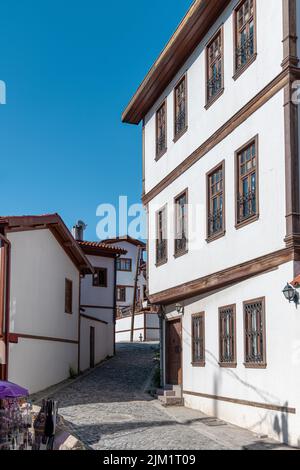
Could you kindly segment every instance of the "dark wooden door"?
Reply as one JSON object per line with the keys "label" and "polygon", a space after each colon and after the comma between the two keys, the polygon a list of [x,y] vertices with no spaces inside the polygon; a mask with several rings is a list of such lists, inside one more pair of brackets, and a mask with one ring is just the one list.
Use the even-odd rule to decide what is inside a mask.
{"label": "dark wooden door", "polygon": [[166,367],[167,365],[166,376],[167,384],[174,385],[182,385],[182,328],[181,319],[177,319],[167,323],[166,338]]}
{"label": "dark wooden door", "polygon": [[94,368],[95,366],[95,329],[94,327],[90,327],[90,368]]}

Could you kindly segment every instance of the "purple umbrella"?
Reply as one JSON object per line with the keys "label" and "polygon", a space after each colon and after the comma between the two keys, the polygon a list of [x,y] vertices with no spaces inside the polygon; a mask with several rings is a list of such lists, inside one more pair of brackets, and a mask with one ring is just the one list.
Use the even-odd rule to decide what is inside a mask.
{"label": "purple umbrella", "polygon": [[4,381],[0,381],[0,399],[15,398],[22,398],[28,396],[29,392],[25,389],[21,387],[18,385],[8,382]]}

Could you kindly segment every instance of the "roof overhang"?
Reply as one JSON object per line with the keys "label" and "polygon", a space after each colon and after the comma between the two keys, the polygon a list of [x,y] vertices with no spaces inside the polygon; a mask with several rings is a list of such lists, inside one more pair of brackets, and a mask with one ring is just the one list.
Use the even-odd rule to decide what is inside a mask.
{"label": "roof overhang", "polygon": [[78,244],[83,251],[86,255],[90,255],[108,257],[114,258],[127,253],[127,250],[124,249],[117,246],[109,245],[105,243],[99,242],[77,241]]}
{"label": "roof overhang", "polygon": [[146,245],[145,242],[142,241],[131,237],[132,236],[126,235],[124,236],[122,236],[105,240],[104,243],[108,245],[113,245],[119,243],[126,242],[128,243],[144,249],[146,249]]}
{"label": "roof overhang", "polygon": [[229,4],[231,0],[196,0],[187,13],[175,32],[158,58],[141,84],[122,115],[122,121],[126,123],[134,124],[138,125],[155,103],[167,87],[171,81],[204,37],[208,31],[222,12]]}
{"label": "roof overhang", "polygon": [[18,232],[42,229],[49,229],[63,249],[81,273],[89,273],[94,271],[92,266],[83,252],[73,237],[71,233],[61,218],[58,214],[49,214],[51,215],[27,216],[18,216],[0,217],[0,226],[5,224],[5,230],[7,233]]}

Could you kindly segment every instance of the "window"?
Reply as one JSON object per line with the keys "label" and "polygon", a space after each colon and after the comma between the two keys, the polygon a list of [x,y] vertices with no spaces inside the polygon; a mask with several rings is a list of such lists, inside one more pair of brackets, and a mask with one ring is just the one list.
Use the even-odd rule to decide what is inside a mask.
{"label": "window", "polygon": [[94,268],[95,271],[93,275],[93,286],[96,287],[107,287],[107,269],[105,268]]}
{"label": "window", "polygon": [[118,286],[117,287],[117,301],[120,302],[126,302],[126,287]]}
{"label": "window", "polygon": [[72,314],[73,306],[73,284],[71,280],[67,279],[65,279],[65,313],[70,314]]}
{"label": "window", "polygon": [[220,95],[223,90],[223,44],[222,31],[221,28],[218,32],[210,42],[207,47],[207,105],[209,105],[212,101]]}
{"label": "window", "polygon": [[175,199],[175,256],[179,256],[186,253],[188,245],[187,232],[187,221],[188,199],[188,195],[187,190]]}
{"label": "window", "polygon": [[156,222],[157,228],[156,251],[156,264],[159,265],[163,264],[167,262],[168,255],[167,250],[168,249],[167,244],[167,210],[166,206],[158,211],[156,216],[157,220]]}
{"label": "window", "polygon": [[192,316],[192,363],[194,366],[205,367],[205,313],[203,312]]}
{"label": "window", "polygon": [[219,308],[219,323],[220,359],[219,359],[221,367],[236,367],[236,306],[234,305],[224,307]]}
{"label": "window", "polygon": [[265,326],[265,299],[259,299],[252,301],[244,302],[244,317],[245,339],[245,366],[251,368],[266,367],[266,349]]}
{"label": "window", "polygon": [[235,11],[235,42],[236,46],[235,51],[235,72],[238,73],[243,71],[252,61],[256,56],[256,30],[255,7],[255,0],[243,0],[237,7]]}
{"label": "window", "polygon": [[117,260],[117,269],[118,271],[122,271],[131,272],[132,270],[132,261],[131,259],[119,258]]}
{"label": "window", "polygon": [[187,94],[186,81],[186,77],[184,76],[175,88],[174,95],[174,135],[176,141],[179,137],[183,134],[187,128]]}
{"label": "window", "polygon": [[222,162],[219,166],[213,169],[207,176],[207,187],[208,191],[207,198],[208,202],[207,219],[207,235],[208,241],[218,238],[225,234],[225,212],[224,208],[225,204],[225,196],[224,192],[225,188],[225,162]]}
{"label": "window", "polygon": [[236,153],[237,165],[237,228],[255,220],[257,220],[259,215],[258,210],[258,139],[257,137]]}
{"label": "window", "polygon": [[166,111],[166,102],[164,102],[157,112],[156,115],[156,158],[158,159],[166,152],[167,148],[167,134]]}

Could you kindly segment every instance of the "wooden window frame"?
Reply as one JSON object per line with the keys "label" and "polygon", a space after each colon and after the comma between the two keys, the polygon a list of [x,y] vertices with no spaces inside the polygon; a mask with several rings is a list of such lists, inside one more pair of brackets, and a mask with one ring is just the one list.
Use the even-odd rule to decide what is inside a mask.
{"label": "wooden window frame", "polygon": [[[155,138],[156,146],[156,161],[158,161],[167,151],[167,100],[165,99],[156,112],[156,118],[155,116],[156,122],[155,126],[156,128],[156,134]],[[158,149],[158,123],[159,113],[164,106],[165,110],[165,130],[164,143],[164,147],[160,152]]]}
{"label": "wooden window frame", "polygon": [[[259,192],[259,137],[260,136],[256,135],[245,144],[238,149],[235,153],[235,216],[235,228],[238,229],[245,227],[247,225],[257,221],[260,215]],[[240,204],[239,199],[241,178],[240,177],[240,165],[239,158],[240,154],[253,144],[254,142],[256,149],[256,213],[243,220],[240,220]]]}
{"label": "wooden window frame", "polygon": [[[177,195],[174,199],[174,253],[174,258],[178,258],[187,254],[189,250],[188,245],[189,247],[189,239],[188,235],[189,231],[188,224],[188,207],[189,201],[188,194],[188,190],[186,187],[186,189]],[[185,196],[186,200],[186,208],[187,206],[186,212],[185,225],[186,245],[184,249],[177,249],[176,240],[178,239],[176,238],[177,232],[177,201],[184,196]]]}
{"label": "wooden window frame", "polygon": [[[244,332],[244,364],[245,368],[250,369],[266,369],[267,367],[266,339],[266,301],[265,297],[254,299],[243,302],[243,314],[244,328],[243,326]],[[247,333],[246,326],[246,306],[256,303],[262,303],[262,310],[263,342],[263,360],[260,362],[247,362],[247,344],[246,331]]]}
{"label": "wooden window frame", "polygon": [[[126,286],[117,285],[116,288],[116,298],[117,302],[126,302],[127,296],[127,291]],[[118,291],[120,290],[123,289],[124,291],[124,300],[119,298],[118,297]]]}
{"label": "wooden window frame", "polygon": [[[103,288],[107,288],[108,286],[108,272],[107,268],[98,267],[94,267],[94,269],[95,273],[92,275],[92,279],[93,287]],[[95,275],[98,273],[96,272],[103,272],[104,274],[104,283],[102,284],[96,282],[97,277],[96,279]],[[98,279],[100,279],[99,277],[98,275]]]}
{"label": "wooden window frame", "polygon": [[[71,315],[73,314],[73,281],[67,278],[65,278],[65,313]],[[68,295],[70,295],[70,299],[68,299]]]}
{"label": "wooden window frame", "polygon": [[[155,249],[155,261],[156,267],[160,267],[168,262],[168,221],[167,204],[157,211],[156,210],[155,219],[155,223],[156,227],[155,228],[156,232]],[[164,212],[165,214],[165,222],[166,238],[161,240],[158,236],[159,232],[159,214]],[[165,245],[165,256],[160,259],[158,259],[158,243],[164,241]],[[163,232],[163,225],[161,231]]]}
{"label": "wooden window frame", "polygon": [[[236,303],[231,305],[221,307],[218,309],[219,315],[218,314],[219,332],[219,363],[220,367],[225,368],[236,368],[237,366],[237,347],[236,340],[237,342],[236,327]],[[222,338],[224,334],[222,330],[221,321],[221,316],[224,311],[230,309],[232,310],[233,332],[232,336],[233,346],[232,350],[233,360],[229,362],[226,362],[222,360]]]}
{"label": "wooden window frame", "polygon": [[121,264],[123,262],[121,261],[128,262],[129,260],[130,264],[130,269],[121,269],[117,268],[117,271],[120,272],[132,272],[132,259],[130,258],[118,258],[117,261],[117,265],[119,260]]}
{"label": "wooden window frame", "polygon": [[[205,341],[205,312],[200,312],[202,313],[193,314],[191,318],[191,355],[192,359],[191,363],[193,367],[200,367],[204,368],[206,364],[206,360]],[[202,334],[202,338],[200,338],[200,341],[202,341],[202,346],[203,350],[202,352],[203,360],[195,361],[194,337],[194,320],[196,320],[197,319],[202,319],[202,327],[203,325]]]}
{"label": "wooden window frame", "polygon": [[[221,238],[226,235],[226,199],[225,201],[226,196],[225,189],[226,191],[225,170],[225,160],[223,160],[206,174],[206,186],[207,200],[206,204],[207,208],[206,214],[207,236],[207,240],[206,238],[207,243],[212,242]],[[210,223],[209,218],[211,211],[211,194],[210,177],[220,168],[222,168],[223,176],[223,185],[222,192],[223,198],[222,213],[223,226],[222,229],[214,234],[210,234]]]}
{"label": "wooden window frame", "polygon": [[[186,132],[188,128],[188,93],[187,86],[188,88],[187,77],[187,73],[185,73],[177,83],[174,88],[174,93],[173,91],[174,99],[174,137],[173,141],[174,143],[178,141]],[[176,132],[176,128],[177,114],[176,112],[177,106],[176,91],[183,81],[185,82],[185,124],[182,130],[178,132]]]}
{"label": "wooden window frame", "polygon": [[[209,109],[209,107],[213,105],[224,92],[224,29],[222,25],[212,37],[209,41],[206,46],[206,102],[205,109]],[[220,36],[221,42],[221,86],[214,96],[209,97],[208,87],[210,78],[210,69],[209,50],[211,46],[215,41],[218,36]]]}
{"label": "wooden window frame", "polygon": [[253,43],[254,50],[253,54],[249,60],[242,66],[238,67],[237,62],[237,57],[238,35],[238,31],[237,16],[238,12],[241,7],[247,0],[240,0],[236,6],[233,11],[233,31],[234,41],[233,56],[234,70],[233,79],[236,80],[240,77],[257,58],[257,23],[256,4],[256,0],[253,0],[253,6],[254,14],[253,12],[254,30],[254,45]]}

